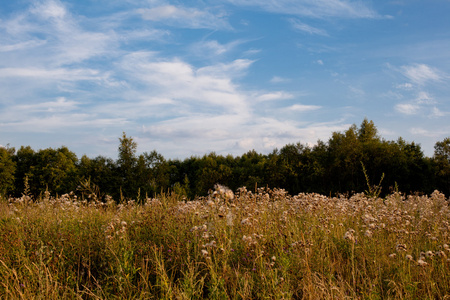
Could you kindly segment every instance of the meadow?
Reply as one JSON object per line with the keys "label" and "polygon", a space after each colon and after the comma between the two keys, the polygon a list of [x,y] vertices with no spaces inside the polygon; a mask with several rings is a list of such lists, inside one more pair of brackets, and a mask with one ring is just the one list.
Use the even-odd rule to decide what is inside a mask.
{"label": "meadow", "polygon": [[38,200],[24,194],[21,198],[1,199],[0,204],[0,299],[323,299],[450,299],[450,213],[447,198],[436,190],[430,195],[405,195],[395,192],[383,198],[360,194],[348,196],[329,197],[314,193],[290,195],[281,189],[258,188],[252,192],[243,187],[233,192],[218,184],[207,196],[189,200],[177,194],[164,194],[138,202],[132,201],[118,203],[109,197],[104,201],[98,201],[94,195],[81,199],[72,193],[54,197],[47,192]]}

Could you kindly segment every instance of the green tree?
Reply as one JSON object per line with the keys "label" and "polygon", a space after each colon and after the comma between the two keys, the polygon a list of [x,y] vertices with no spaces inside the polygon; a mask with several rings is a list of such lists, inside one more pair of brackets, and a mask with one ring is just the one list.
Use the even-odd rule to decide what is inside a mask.
{"label": "green tree", "polygon": [[136,155],[137,147],[137,143],[130,137],[126,136],[124,131],[121,138],[119,138],[120,143],[118,149],[118,159],[117,161],[118,171],[120,175],[120,185],[123,195],[128,198],[134,198],[137,194],[139,188],[135,179],[136,168],[138,163],[138,159]]}
{"label": "green tree", "polygon": [[435,172],[437,179],[437,186],[440,190],[450,196],[450,136],[441,141],[436,143],[434,147],[435,150],[433,159],[435,166]]}
{"label": "green tree", "polygon": [[361,124],[359,129],[358,132],[358,138],[361,143],[366,143],[370,141],[376,140],[380,140],[377,129],[373,121],[369,121],[366,117]]}
{"label": "green tree", "polygon": [[16,165],[13,160],[13,156],[16,149],[8,147],[0,147],[0,197],[6,195],[14,190],[14,181],[15,179],[14,174],[16,169]]}
{"label": "green tree", "polygon": [[334,132],[328,143],[328,151],[331,159],[330,172],[329,176],[331,180],[332,188],[331,190],[335,192],[346,192],[358,190],[360,189],[360,176],[361,166],[360,162],[363,156],[363,145],[361,141],[361,131],[353,124],[345,133]]}
{"label": "green tree", "polygon": [[107,194],[111,196],[115,199],[119,199],[120,195],[120,190],[116,187],[120,186],[116,164],[111,158],[107,158],[103,156],[98,156],[92,159],[83,154],[80,160],[77,169],[78,177],[81,182],[89,181],[93,186],[97,186],[99,189],[100,198]]}
{"label": "green tree", "polygon": [[171,184],[170,180],[172,172],[176,167],[169,164],[162,155],[155,150],[149,153],[145,152],[144,154],[140,156],[140,161],[142,161],[143,167],[141,168],[145,181],[143,185],[147,186],[146,191],[156,194],[163,191],[167,191]]}
{"label": "green tree", "polygon": [[251,150],[241,156],[236,158],[236,167],[233,173],[235,179],[238,183],[239,187],[246,186],[249,190],[253,190],[257,186],[265,186],[267,183],[266,178],[276,175],[267,172],[267,161],[269,159],[265,156],[256,152],[255,150]]}
{"label": "green tree", "polygon": [[35,151],[29,146],[21,146],[13,158],[16,165],[15,184],[14,194],[17,198],[21,195],[25,188],[24,184],[25,178],[28,178],[28,182],[31,193],[35,195],[37,194],[38,187],[39,183],[38,181],[34,182],[33,174],[33,170],[36,163],[37,156]]}
{"label": "green tree", "polygon": [[222,184],[227,185],[231,178],[232,174],[232,169],[224,162],[226,161],[223,156],[218,156],[214,152],[203,156],[198,162],[199,165],[197,169],[195,189],[196,194],[200,195],[204,195],[208,190],[213,188],[215,184],[219,183]]}
{"label": "green tree", "polygon": [[76,176],[76,168],[77,160],[76,153],[71,152],[67,147],[63,146],[55,150],[51,148],[40,150],[37,154],[36,163],[30,171],[37,189],[37,192],[41,193],[47,190],[51,192],[60,194],[69,192],[75,190],[78,184],[78,179]]}

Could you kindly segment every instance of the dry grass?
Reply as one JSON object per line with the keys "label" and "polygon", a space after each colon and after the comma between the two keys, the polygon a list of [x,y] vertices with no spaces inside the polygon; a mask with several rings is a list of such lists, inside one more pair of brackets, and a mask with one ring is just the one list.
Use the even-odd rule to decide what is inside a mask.
{"label": "dry grass", "polygon": [[258,189],[254,194],[241,187],[235,194],[219,186],[209,197],[186,201],[175,195],[147,199],[144,205],[138,205],[132,201],[118,205],[110,199],[107,203],[79,200],[71,193],[54,199],[47,194],[37,202],[25,197],[0,201],[0,298],[9,299],[203,299],[263,299],[450,299],[449,241],[450,217],[448,202],[442,194],[435,192],[429,196],[403,196],[397,193],[384,198],[369,198],[361,194],[350,197],[327,197],[316,194],[287,195],[283,190]]}

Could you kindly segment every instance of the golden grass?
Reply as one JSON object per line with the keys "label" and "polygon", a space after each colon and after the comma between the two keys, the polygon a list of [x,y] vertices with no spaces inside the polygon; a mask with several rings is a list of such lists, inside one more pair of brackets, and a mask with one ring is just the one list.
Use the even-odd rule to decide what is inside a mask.
{"label": "golden grass", "polygon": [[254,194],[241,187],[234,195],[227,189],[219,186],[210,196],[187,201],[174,194],[146,200],[142,205],[131,202],[117,204],[111,199],[106,203],[79,200],[72,193],[55,198],[47,194],[37,202],[25,197],[0,201],[0,299],[11,299],[257,299],[450,299],[449,237],[450,231],[450,213],[447,199],[437,191],[428,196],[404,196],[396,192],[383,199],[367,197],[360,193],[351,197],[327,197],[316,194],[300,194],[292,197],[282,190],[258,189]]}

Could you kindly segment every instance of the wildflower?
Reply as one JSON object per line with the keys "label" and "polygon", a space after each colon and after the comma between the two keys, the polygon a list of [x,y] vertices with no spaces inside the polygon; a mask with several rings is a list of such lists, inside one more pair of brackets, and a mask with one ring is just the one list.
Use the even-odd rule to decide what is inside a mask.
{"label": "wildflower", "polygon": [[437,256],[443,258],[447,258],[447,256],[444,251],[440,250],[441,251],[438,251],[434,254]]}
{"label": "wildflower", "polygon": [[365,236],[369,238],[372,237],[372,233],[373,235],[372,231],[368,230],[366,230],[365,235]]}
{"label": "wildflower", "polygon": [[214,247],[216,246],[216,242],[214,240],[208,243],[203,245],[203,247],[207,248]]}
{"label": "wildflower", "polygon": [[421,252],[419,258],[421,260],[425,260],[426,258],[426,254],[423,252]]}
{"label": "wildflower", "polygon": [[423,267],[427,266],[428,264],[428,263],[421,259],[420,259],[417,261],[417,265]]}
{"label": "wildflower", "polygon": [[396,247],[396,251],[400,252],[401,251],[406,251],[407,249],[406,245],[404,244],[397,244]]}
{"label": "wildflower", "polygon": [[345,233],[344,238],[344,239],[348,240],[354,243],[356,242],[356,239],[354,235],[355,231],[356,230],[350,229]]}
{"label": "wildflower", "polygon": [[409,255],[409,254],[405,256],[407,260],[412,261],[413,259],[412,255]]}
{"label": "wildflower", "polygon": [[250,222],[249,218],[246,218],[242,220],[241,223],[242,225],[246,225],[250,223]]}
{"label": "wildflower", "polygon": [[396,254],[395,253],[391,253],[389,256],[389,258],[395,258],[396,256]]}
{"label": "wildflower", "polygon": [[227,226],[231,226],[233,225],[233,221],[234,217],[232,213],[230,212],[226,215],[227,225]]}
{"label": "wildflower", "polygon": [[202,248],[201,252],[203,256],[208,256],[208,254],[209,254],[207,250],[203,249]]}
{"label": "wildflower", "polygon": [[249,244],[253,243],[252,242],[252,238],[253,237],[249,236],[244,235],[242,239],[243,241]]}

